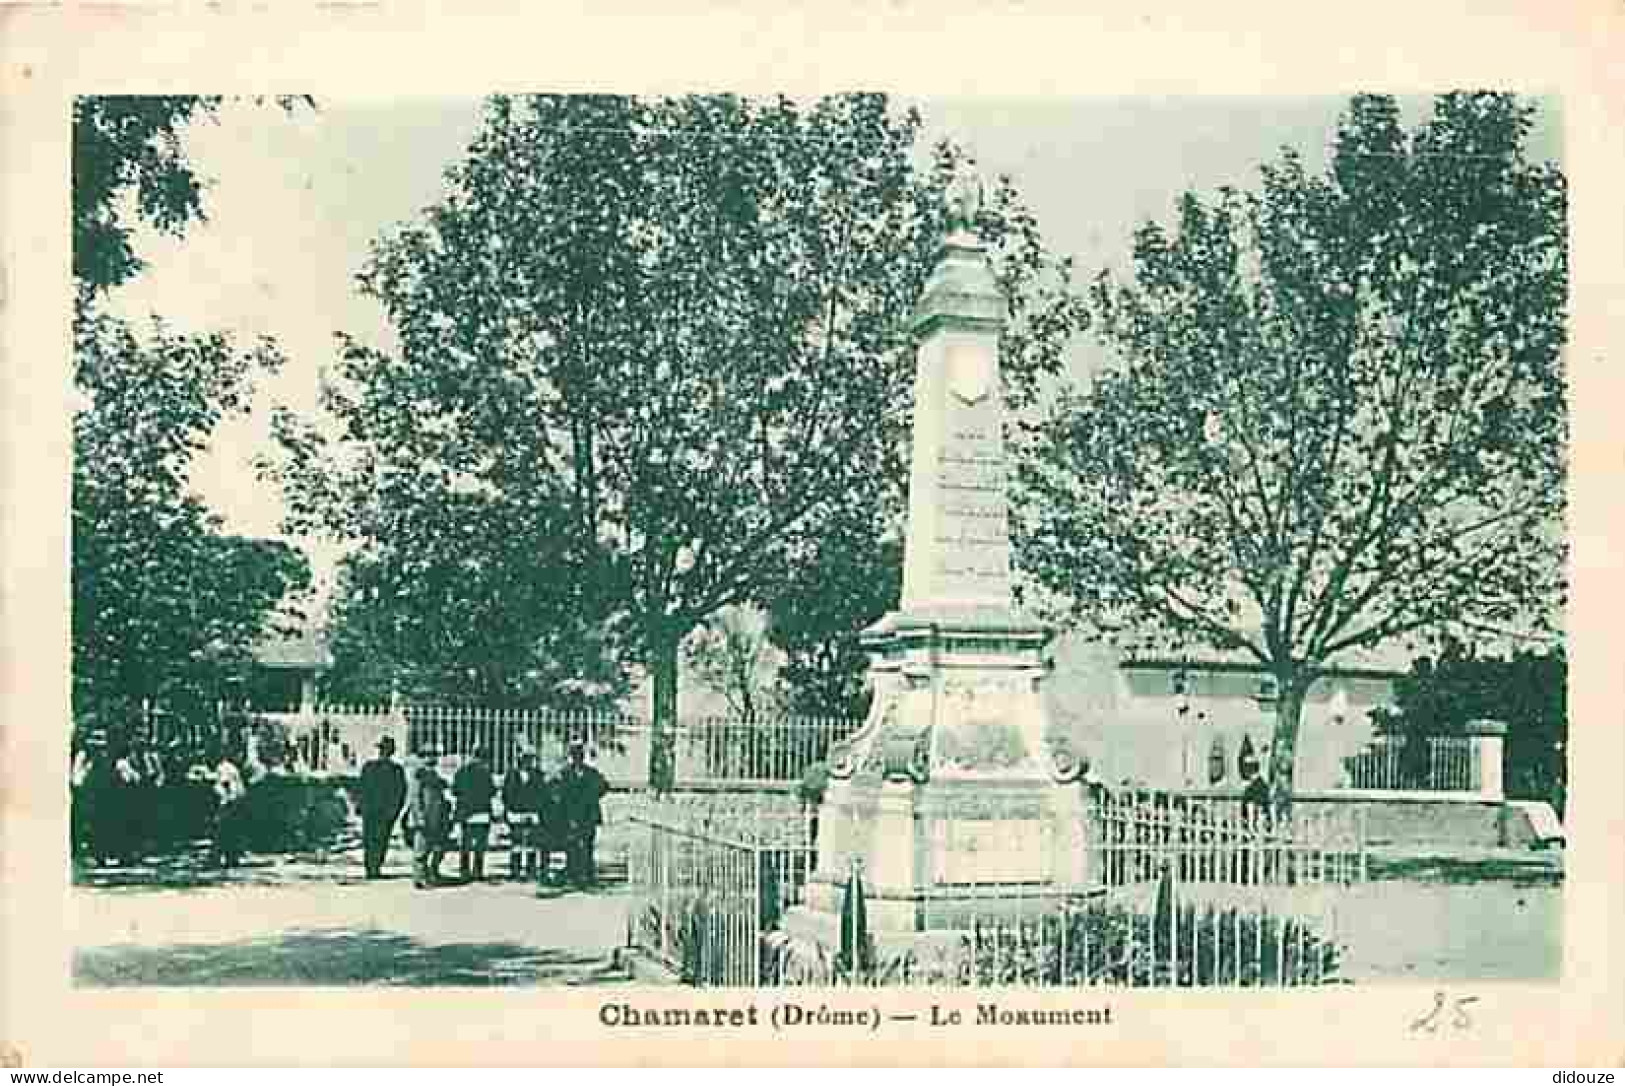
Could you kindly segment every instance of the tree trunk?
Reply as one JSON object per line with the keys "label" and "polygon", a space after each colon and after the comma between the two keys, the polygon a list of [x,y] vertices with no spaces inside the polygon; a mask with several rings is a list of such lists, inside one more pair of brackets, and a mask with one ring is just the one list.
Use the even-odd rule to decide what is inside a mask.
{"label": "tree trunk", "polygon": [[668,794],[674,787],[674,754],[677,711],[679,651],[680,639],[662,630],[651,639],[651,667],[653,678],[653,704],[649,756],[649,787],[658,794]]}
{"label": "tree trunk", "polygon": [[1269,777],[1272,810],[1278,819],[1289,818],[1295,789],[1295,772],[1297,764],[1297,751],[1302,712],[1310,681],[1301,670],[1276,676],[1278,689],[1277,718],[1271,743]]}

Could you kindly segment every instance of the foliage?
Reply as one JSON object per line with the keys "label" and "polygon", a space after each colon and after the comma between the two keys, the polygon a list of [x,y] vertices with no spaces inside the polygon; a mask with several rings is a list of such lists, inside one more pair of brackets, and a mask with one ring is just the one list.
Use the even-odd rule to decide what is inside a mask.
{"label": "foliage", "polygon": [[705,620],[683,643],[684,660],[691,675],[706,687],[722,696],[733,719],[749,723],[764,715],[775,715],[781,708],[777,679],[779,662],[760,615],[736,605],[722,609]]}
{"label": "foliage", "polygon": [[282,360],[268,340],[243,349],[223,335],[180,336],[157,319],[143,333],[99,310],[101,294],[134,276],[141,266],[130,241],[138,221],[175,234],[203,215],[201,181],[186,156],[182,132],[193,117],[214,113],[220,99],[159,97],[117,98],[77,98],[73,108],[73,245],[77,293],[73,318],[75,382],[84,403],[74,418],[75,456],[72,499],[73,691],[76,722],[85,727],[128,724],[143,699],[163,700],[171,711],[191,716],[210,703],[268,625],[293,617],[280,607],[309,583],[305,558],[281,542],[233,537],[187,488],[188,466],[223,419],[246,408],[255,371],[273,371]]}
{"label": "foliage", "polygon": [[1088,905],[1029,919],[970,919],[963,939],[943,947],[889,955],[871,954],[857,972],[846,968],[825,948],[779,937],[766,940],[770,952],[764,974],[767,984],[921,985],[975,987],[1105,985],[1143,987],[1236,986],[1261,987],[1321,985],[1340,982],[1341,950],[1307,919],[1209,903],[1179,902],[1161,917],[1120,903],[1092,902]]}
{"label": "foliage", "polygon": [[163,232],[177,234],[203,215],[201,182],[186,155],[181,133],[194,117],[217,112],[221,99],[192,96],[90,96],[74,99],[72,140],[74,276],[80,284],[98,290],[116,286],[132,278],[142,266],[131,245],[132,225],[126,210],[132,202],[136,217]]}
{"label": "foliage", "polygon": [[1474,719],[1494,719],[1508,724],[1504,750],[1504,785],[1508,797],[1551,802],[1561,814],[1567,797],[1565,752],[1568,731],[1566,654],[1561,646],[1548,650],[1520,649],[1508,655],[1480,655],[1457,641],[1447,642],[1437,659],[1418,659],[1410,673],[1394,683],[1393,704],[1373,710],[1372,716],[1380,731],[1413,739],[1426,736],[1461,734],[1463,726]]}
{"label": "foliage", "polygon": [[441,515],[417,518],[383,543],[343,558],[329,617],[329,642],[336,666],[324,679],[325,693],[335,700],[363,703],[386,701],[394,694],[418,701],[575,710],[604,707],[626,691],[627,677],[603,643],[599,630],[581,616],[591,613],[578,588],[552,561],[546,520],[509,515],[510,511],[476,498],[449,495]]}
{"label": "foliage", "polygon": [[871,695],[865,683],[868,659],[860,644],[860,632],[897,606],[901,590],[903,546],[900,535],[890,534],[875,539],[873,524],[831,527],[818,543],[808,573],[777,594],[769,605],[771,638],[787,655],[780,675],[790,710],[799,713],[860,719],[865,715]]}
{"label": "foliage", "polygon": [[1120,362],[1094,375],[1092,387],[1069,394],[1027,442],[1023,563],[1051,590],[1071,596],[1081,617],[1099,627],[1129,626],[1181,645],[1240,652],[1272,672],[1281,692],[1269,777],[1278,802],[1290,802],[1301,702],[1320,667],[1344,653],[1411,637],[1478,634],[1552,622],[1562,605],[1566,419],[1562,362],[1567,284],[1566,183],[1557,166],[1527,162],[1523,148],[1533,108],[1509,95],[1451,94],[1436,99],[1430,120],[1406,133],[1391,98],[1357,96],[1342,117],[1326,175],[1313,176],[1293,151],[1263,169],[1259,191],[1182,197],[1175,228],[1149,223],[1135,234],[1133,279],[1101,274],[1091,295],[1099,331]]}
{"label": "foliage", "polygon": [[809,764],[797,785],[796,794],[798,798],[804,805],[815,807],[822,804],[829,785],[829,764],[823,760],[816,760]]}
{"label": "foliage", "polygon": [[[336,450],[309,424],[282,418],[283,457],[274,469],[291,498],[290,527],[323,530],[374,549],[397,547],[402,527],[441,522],[454,493],[537,544],[537,559],[578,594],[546,619],[575,615],[605,625],[610,646],[654,673],[652,783],[668,787],[679,643],[696,625],[729,603],[771,603],[788,583],[804,582],[830,526],[862,521],[903,478],[902,433],[914,365],[905,318],[929,273],[944,221],[941,195],[962,153],[945,145],[917,167],[918,116],[896,116],[883,96],[855,95],[800,104],[719,96],[650,99],[575,96],[492,99],[468,155],[448,171],[447,196],[419,219],[379,240],[359,282],[387,310],[399,348],[380,351],[348,337],[324,404],[343,432]],[[1036,376],[1054,371],[1080,308],[1065,288],[1068,268],[1045,253],[1034,220],[1007,181],[998,185],[980,221],[1011,304],[1003,364],[1013,402],[1029,400]]]}
{"label": "foliage", "polygon": [[252,852],[283,852],[328,845],[350,826],[351,810],[342,787],[331,781],[271,773],[248,788],[241,802],[244,806],[241,813],[244,846]]}
{"label": "foliage", "polygon": [[[81,287],[96,292],[121,285],[135,276],[143,265],[132,244],[135,220],[162,232],[178,236],[192,223],[204,218],[203,192],[205,184],[188,158],[183,136],[187,126],[199,119],[216,117],[224,100],[218,96],[87,96],[74,99],[72,137],[72,215],[74,278]],[[298,100],[313,106],[312,99],[278,98],[278,105],[290,111]]]}
{"label": "foliage", "polygon": [[[298,752],[293,731],[285,722],[266,718],[254,718],[248,724],[254,735],[256,757],[261,764],[270,769],[292,765],[296,761]],[[246,754],[246,736],[244,736],[244,744]]]}
{"label": "foliage", "polygon": [[73,604],[74,690],[76,714],[104,725],[128,718],[145,697],[180,707],[209,703],[222,680],[239,669],[267,622],[293,617],[279,609],[289,595],[309,585],[305,558],[283,542],[232,537],[187,488],[187,465],[224,416],[244,408],[252,369],[274,369],[281,360],[268,342],[241,352],[223,335],[179,336],[155,321],[144,341],[125,324],[81,307],[75,325],[76,379],[90,405],[76,413],[73,488]]}

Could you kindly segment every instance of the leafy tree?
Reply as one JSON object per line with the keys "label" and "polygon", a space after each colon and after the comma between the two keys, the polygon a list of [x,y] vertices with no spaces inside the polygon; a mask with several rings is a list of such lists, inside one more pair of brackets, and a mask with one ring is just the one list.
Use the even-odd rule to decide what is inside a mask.
{"label": "leafy tree", "polygon": [[1525,159],[1533,107],[1505,94],[1449,94],[1436,100],[1429,120],[1407,133],[1390,98],[1357,96],[1340,121],[1327,174],[1314,177],[1293,151],[1264,167],[1259,191],[1182,197],[1176,229],[1148,223],[1135,235],[1133,279],[1123,282],[1103,272],[1092,293],[1098,330],[1119,359],[1086,390],[1068,395],[1037,433],[1026,478],[1025,562],[1051,589],[1070,594],[1081,614],[1102,625],[1129,623],[1179,642],[1244,652],[1275,676],[1280,698],[1269,772],[1278,803],[1289,805],[1302,701],[1320,668],[1341,653],[1404,638],[1476,634],[1550,622],[1562,603],[1566,419],[1561,355],[1567,282],[1565,179],[1557,167]]}
{"label": "leafy tree", "polygon": [[[72,139],[72,215],[74,276],[80,287],[101,292],[130,280],[143,267],[131,241],[137,221],[177,237],[193,222],[204,218],[204,180],[196,173],[183,141],[186,127],[198,119],[217,116],[224,99],[217,96],[87,96],[74,99]],[[284,97],[274,100],[287,111],[300,102],[314,106],[313,99]]]}
{"label": "leafy tree", "polygon": [[[202,184],[185,152],[182,134],[192,117],[216,113],[221,100],[213,97],[183,96],[95,96],[74,99],[72,140],[74,271],[77,282],[98,291],[116,286],[132,278],[142,266],[131,244],[135,221],[145,222],[159,230],[176,234],[202,215]],[[126,212],[132,202],[136,214],[134,222]]]}
{"label": "leafy tree", "polygon": [[475,497],[451,500],[442,518],[398,526],[388,545],[354,553],[343,559],[328,628],[335,666],[324,681],[326,695],[337,700],[376,702],[397,694],[410,699],[470,703],[493,707],[537,707],[576,709],[600,706],[625,692],[627,676],[599,642],[597,629],[570,616],[592,609],[584,606],[570,580],[547,561],[551,536],[513,529],[525,523]]}
{"label": "leafy tree", "polygon": [[1420,739],[1438,735],[1460,734],[1467,723],[1481,719],[1500,720],[1508,725],[1504,754],[1505,792],[1513,798],[1546,800],[1562,811],[1566,786],[1565,751],[1567,740],[1567,657],[1562,647],[1547,650],[1523,649],[1504,655],[1479,655],[1469,645],[1447,640],[1438,656],[1417,659],[1410,674],[1395,682],[1392,705],[1373,710],[1373,719],[1384,733]]}
{"label": "leafy tree", "polygon": [[[895,116],[883,96],[857,95],[801,104],[720,96],[648,99],[579,96],[493,99],[466,158],[449,171],[447,196],[420,219],[379,240],[359,282],[390,315],[399,349],[381,352],[347,338],[327,407],[343,427],[342,449],[322,448],[318,432],[290,424],[282,477],[295,498],[294,523],[381,546],[379,506],[401,501],[392,516],[418,518],[416,489],[397,481],[424,477],[498,496],[534,489],[557,509],[559,553],[618,648],[650,669],[655,681],[651,781],[667,782],[680,643],[706,617],[731,604],[768,601],[807,572],[828,526],[875,506],[900,477],[913,359],[905,321],[934,259],[943,221],[941,195],[961,152],[942,145],[923,168],[915,163],[918,116]],[[1054,370],[1079,308],[1066,289],[1067,268],[1046,255],[1033,220],[1007,181],[998,186],[980,221],[1012,303],[1004,360],[1013,398],[1029,397],[1036,375]]]}
{"label": "leafy tree", "polygon": [[73,492],[73,626],[75,709],[87,717],[128,715],[144,699],[206,704],[206,692],[245,661],[268,616],[275,616],[288,593],[308,586],[309,572],[303,557],[283,543],[224,535],[219,520],[186,490],[186,466],[223,416],[242,407],[251,370],[280,362],[269,343],[241,353],[223,336],[176,336],[157,321],[144,341],[120,321],[84,313],[76,324],[76,378],[91,405],[76,414]]}
{"label": "leafy tree", "polygon": [[688,672],[703,685],[722,697],[732,718],[745,724],[775,714],[783,706],[778,683],[779,655],[770,639],[763,616],[744,607],[730,606],[710,615],[683,643],[683,656]]}
{"label": "leafy tree", "polygon": [[821,541],[807,575],[774,598],[770,606],[770,637],[786,654],[781,676],[789,706],[797,713],[810,716],[858,719],[866,713],[871,695],[865,683],[868,659],[860,643],[861,631],[897,607],[901,591],[903,548],[901,538],[892,534],[879,539],[855,525],[848,530],[830,531]]}
{"label": "leafy tree", "polygon": [[101,724],[126,722],[145,699],[173,708],[206,705],[222,680],[245,663],[252,645],[267,628],[294,617],[286,606],[310,581],[304,557],[282,542],[236,538],[187,489],[187,468],[223,418],[246,408],[254,372],[275,369],[282,360],[268,340],[242,350],[225,335],[179,336],[157,319],[142,334],[99,308],[104,294],[135,275],[142,266],[131,242],[138,221],[175,233],[202,216],[202,184],[186,155],[182,134],[189,120],[216,110],[218,98],[78,98],[73,107],[73,246],[77,293],[74,315],[75,382],[85,404],[76,414],[73,488],[73,690],[76,721]]}

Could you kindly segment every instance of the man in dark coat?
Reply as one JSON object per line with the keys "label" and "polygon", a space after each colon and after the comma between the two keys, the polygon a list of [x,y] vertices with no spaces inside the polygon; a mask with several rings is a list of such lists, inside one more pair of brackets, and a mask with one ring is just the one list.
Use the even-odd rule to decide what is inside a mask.
{"label": "man in dark coat", "polygon": [[121,740],[110,749],[111,765],[110,784],[102,814],[101,832],[111,855],[127,867],[139,861],[142,850],[140,805],[142,797],[141,778],[136,753],[128,740]]}
{"label": "man in dark coat", "polygon": [[378,756],[364,764],[360,775],[359,792],[362,823],[365,874],[368,879],[379,878],[387,855],[389,841],[406,799],[407,785],[404,768],[392,759],[396,746],[393,737],[385,736],[378,742]]}
{"label": "man in dark coat", "polygon": [[503,776],[502,799],[510,834],[509,873],[512,880],[538,876],[541,813],[545,795],[545,783],[534,752],[526,750],[520,754],[517,766]]}
{"label": "man in dark coat", "polygon": [[601,799],[610,790],[607,781],[596,768],[586,764],[584,744],[577,742],[570,745],[567,762],[558,781],[559,802],[566,833],[566,878],[577,887],[591,887],[596,881],[594,854],[597,829],[602,821]]}
{"label": "man in dark coat", "polygon": [[1262,775],[1261,760],[1250,745],[1250,741],[1245,741],[1238,761],[1238,768],[1243,779],[1242,802],[1243,819],[1250,824],[1261,823],[1267,819],[1270,812],[1270,797],[1268,780]]}
{"label": "man in dark coat", "polygon": [[145,733],[137,733],[131,753],[131,760],[139,777],[132,799],[132,822],[130,831],[139,851],[158,851],[165,842],[170,827],[165,805],[169,795],[164,791],[166,776],[162,759],[151,739]]}
{"label": "man in dark coat", "polygon": [[568,828],[565,820],[560,788],[563,765],[551,770],[542,770],[537,840],[538,858],[538,883],[552,883],[563,878],[562,872],[556,877],[551,870],[554,853],[565,852],[568,836]]}
{"label": "man in dark coat", "polygon": [[450,823],[450,806],[445,789],[445,782],[431,765],[422,765],[417,770],[410,819],[413,829],[414,885],[421,889],[438,885],[441,880],[440,869]]}
{"label": "man in dark coat", "polygon": [[453,778],[452,789],[455,802],[455,818],[458,824],[460,851],[459,871],[463,881],[483,880],[485,854],[489,837],[493,799],[496,793],[496,785],[489,764],[489,753],[481,747],[457,771]]}

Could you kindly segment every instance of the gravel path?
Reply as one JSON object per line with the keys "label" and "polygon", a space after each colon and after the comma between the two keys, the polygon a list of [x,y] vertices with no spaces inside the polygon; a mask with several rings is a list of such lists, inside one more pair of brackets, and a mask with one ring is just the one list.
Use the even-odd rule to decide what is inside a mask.
{"label": "gravel path", "polygon": [[[626,942],[627,902],[623,868],[608,857],[605,888],[588,893],[539,889],[531,884],[494,882],[417,891],[411,884],[407,852],[395,847],[383,880],[363,880],[359,850],[352,847],[327,855],[251,859],[245,868],[224,874],[209,870],[196,854],[126,870],[115,868],[81,872],[71,897],[69,923],[76,933],[75,978],[79,985],[493,985],[526,984],[572,985],[628,983],[629,977],[614,964],[615,950]],[[487,874],[506,871],[506,856],[498,852],[487,858]]]}

